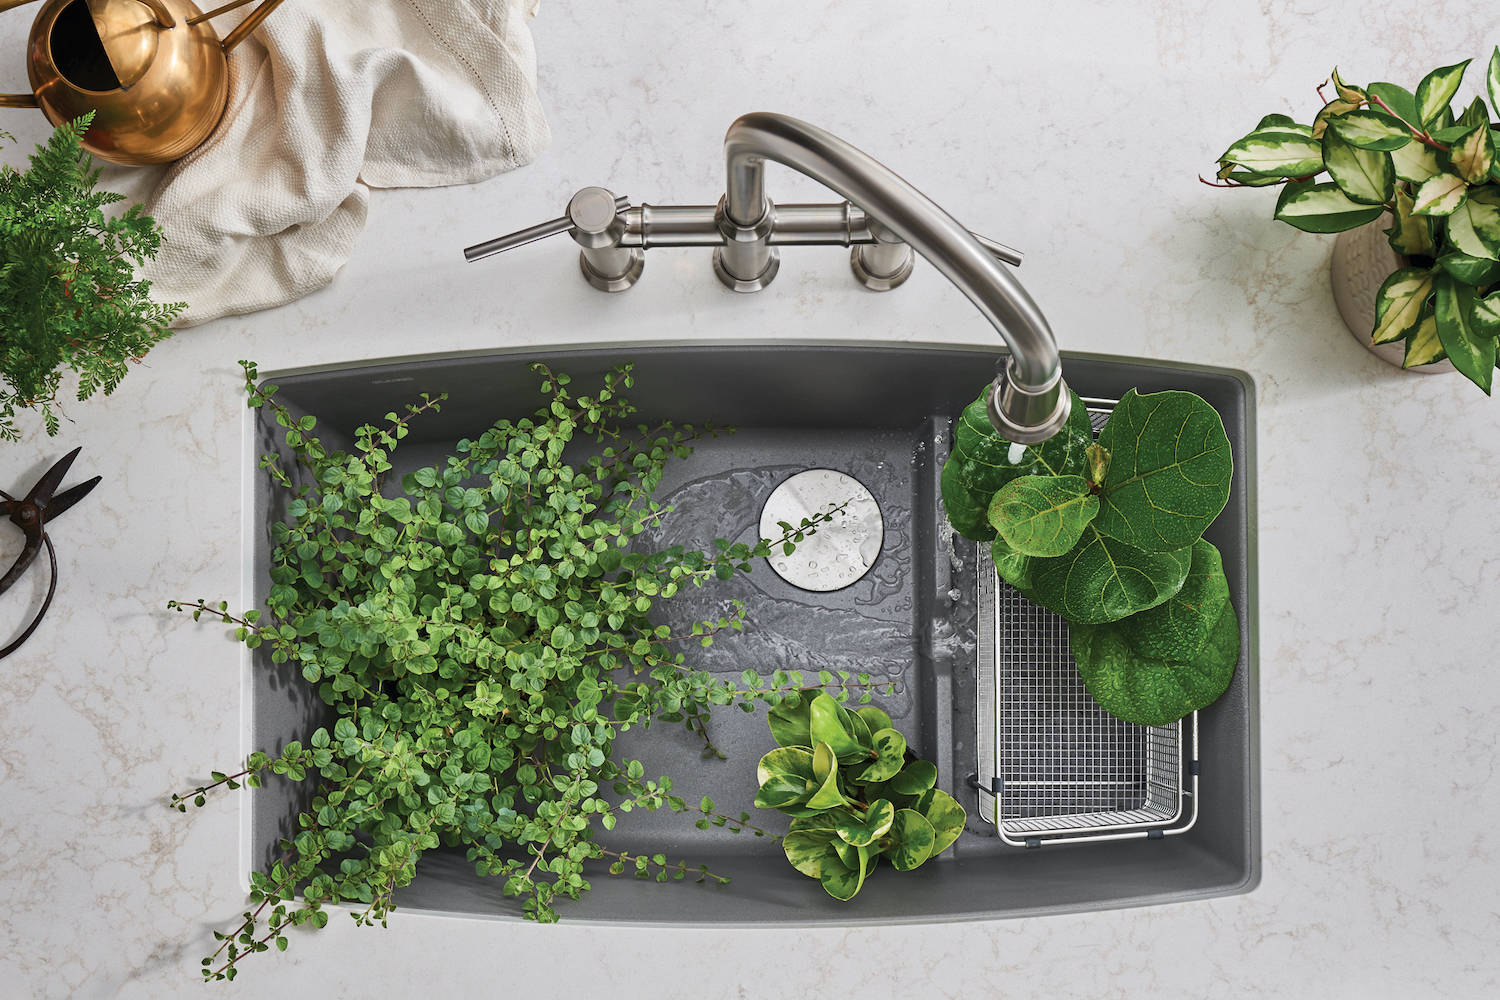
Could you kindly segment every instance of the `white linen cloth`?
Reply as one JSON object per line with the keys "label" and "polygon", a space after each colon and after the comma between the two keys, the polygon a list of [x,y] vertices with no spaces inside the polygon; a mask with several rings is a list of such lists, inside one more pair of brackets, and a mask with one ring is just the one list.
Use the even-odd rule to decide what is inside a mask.
{"label": "white linen cloth", "polygon": [[[476,182],[532,161],[551,140],[536,92],[536,53],[526,24],[540,0],[288,0],[230,54],[230,99],[224,118],[206,143],[176,163],[153,169],[111,170],[106,183],[131,193],[160,224],[166,237],[159,255],[142,269],[156,301],[189,303],[175,328],[280,305],[326,286],[350,255],[365,223],[369,187],[426,187]],[[222,38],[244,14],[238,11],[214,20]]]}

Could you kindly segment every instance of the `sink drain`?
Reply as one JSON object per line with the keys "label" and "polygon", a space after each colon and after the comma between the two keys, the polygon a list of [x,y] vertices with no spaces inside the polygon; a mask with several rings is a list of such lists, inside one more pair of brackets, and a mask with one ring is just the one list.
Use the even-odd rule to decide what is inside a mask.
{"label": "sink drain", "polygon": [[784,533],[778,522],[796,525],[835,506],[848,503],[841,514],[836,514],[831,522],[818,525],[817,534],[804,538],[790,557],[776,549],[768,559],[773,570],[791,585],[812,592],[832,592],[849,586],[861,579],[875,563],[883,543],[883,519],[878,505],[869,490],[853,476],[830,469],[812,469],[793,476],[775,488],[762,510],[759,533],[763,539],[780,539]]}

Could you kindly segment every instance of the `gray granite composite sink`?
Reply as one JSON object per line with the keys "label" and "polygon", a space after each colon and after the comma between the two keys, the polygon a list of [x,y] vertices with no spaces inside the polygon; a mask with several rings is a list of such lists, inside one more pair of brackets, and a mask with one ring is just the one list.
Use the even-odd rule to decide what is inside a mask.
{"label": "gray granite composite sink", "polygon": [[[976,727],[976,551],[972,542],[942,540],[938,482],[952,421],[994,373],[997,352],[942,345],[735,342],[530,350],[292,372],[270,378],[292,410],[317,414],[324,442],[345,446],[356,426],[426,392],[450,394],[440,414],[422,417],[397,455],[400,471],[429,464],[497,419],[529,415],[543,400],[527,364],[541,359],[588,387],[617,362],[634,361],[637,382],[628,396],[646,418],[736,426],[739,432],[700,442],[692,458],[671,464],[656,497],[676,508],[645,543],[709,546],[715,537],[754,541],[761,506],[777,483],[806,468],[832,468],[854,475],[875,494],[885,522],[885,545],[869,574],[847,589],[819,595],[795,589],[762,564],[753,573],[676,598],[663,607],[667,623],[716,616],[736,598],[749,608],[746,631],[688,655],[702,668],[736,678],[744,669],[850,670],[896,680],[896,694],[877,697],[916,752],[938,764],[940,784],[966,806],[970,826],[946,854],[907,874],[881,868],[852,902],[840,903],[788,865],[775,842],[719,829],[699,831],[683,816],[634,813],[601,840],[618,850],[662,852],[732,877],[729,886],[610,877],[600,865],[584,898],[558,906],[564,920],[702,925],[861,924],[980,919],[1176,902],[1251,891],[1260,873],[1253,386],[1246,374],[1227,370],[1064,353],[1064,377],[1081,396],[1117,398],[1127,390],[1189,389],[1220,411],[1234,451],[1235,471],[1230,503],[1205,535],[1220,548],[1242,629],[1242,656],[1229,692],[1200,714],[1200,777],[1196,824],[1181,836],[1024,849],[1005,845],[979,816],[976,794],[963,780],[973,768]],[[649,774],[671,774],[684,797],[712,796],[725,811],[753,810],[755,761],[773,745],[761,711],[717,711],[712,736],[729,760],[702,759],[701,740],[668,723],[622,735],[617,750],[645,761]],[[499,880],[478,877],[460,851],[426,854],[413,884],[397,896],[402,908],[519,919],[519,902],[502,894]],[[252,663],[249,743],[268,751],[319,726],[324,710],[301,677],[265,658]],[[277,780],[251,796],[247,864],[263,866],[290,830],[304,790]],[[280,516],[279,501],[246,456],[257,494],[251,521],[257,606],[262,602],[270,521]],[[260,423],[255,435],[255,455],[272,448],[277,428]],[[757,813],[761,826],[784,831],[781,813]]]}

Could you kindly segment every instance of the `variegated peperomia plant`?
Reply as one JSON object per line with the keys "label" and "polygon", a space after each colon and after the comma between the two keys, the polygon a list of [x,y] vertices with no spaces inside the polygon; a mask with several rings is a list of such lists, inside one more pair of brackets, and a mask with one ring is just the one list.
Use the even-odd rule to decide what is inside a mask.
{"label": "variegated peperomia plant", "polygon": [[1059,434],[1034,446],[1011,442],[996,434],[988,420],[984,393],[965,409],[957,425],[953,450],[942,471],[942,497],[949,521],[966,538],[989,543],[997,573],[1026,598],[1068,620],[1070,647],[1086,688],[1101,707],[1123,720],[1144,725],[1165,725],[1215,701],[1229,686],[1240,652],[1239,626],[1218,550],[1201,536],[1228,502],[1233,471],[1231,449],[1219,415],[1205,400],[1189,392],[1167,391],[1141,395],[1132,389],[1118,402],[1095,445],[1085,404],[1074,394],[1069,422]]}
{"label": "variegated peperomia plant", "polygon": [[759,808],[776,809],[794,817],[781,844],[790,863],[802,873],[819,880],[829,894],[843,901],[854,897],[883,856],[897,871],[910,871],[945,850],[962,832],[966,819],[965,809],[948,793],[936,788],[937,770],[931,762],[911,758],[906,741],[883,710],[869,705],[850,710],[825,693],[811,698],[789,698],[768,712],[771,731],[779,746],[761,759],[757,772],[761,785],[754,804]]}
{"label": "variegated peperomia plant", "polygon": [[[1335,92],[1308,126],[1281,115],[1269,115],[1221,156],[1216,187],[1283,186],[1274,217],[1306,232],[1331,234],[1373,222],[1390,212],[1389,245],[1408,261],[1387,278],[1378,292],[1373,344],[1406,341],[1404,368],[1430,364],[1445,359],[1488,394],[1491,390],[1500,325],[1500,170],[1486,101],[1478,96],[1456,117],[1451,105],[1470,60],[1429,72],[1413,93],[1391,83],[1349,84],[1333,71]],[[1490,59],[1486,83],[1491,102],[1500,109],[1500,49]],[[1326,170],[1330,180],[1316,180]]]}

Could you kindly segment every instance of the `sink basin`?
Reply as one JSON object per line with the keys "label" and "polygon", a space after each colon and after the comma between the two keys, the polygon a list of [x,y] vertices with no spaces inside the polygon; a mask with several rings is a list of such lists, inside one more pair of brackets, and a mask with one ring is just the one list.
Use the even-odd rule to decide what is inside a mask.
{"label": "sink basin", "polygon": [[[1229,692],[1199,715],[1200,774],[1196,823],[1180,836],[1026,849],[1006,845],[980,816],[977,794],[964,780],[974,769],[977,722],[977,547],[944,531],[937,486],[953,420],[994,374],[997,352],[957,346],[781,341],[528,350],[293,372],[270,377],[293,412],[316,414],[325,443],[347,448],[354,428],[428,392],[450,394],[440,414],[422,416],[396,454],[399,473],[432,463],[500,418],[528,415],[543,402],[528,364],[540,360],[591,388],[617,362],[635,362],[635,387],[627,394],[642,418],[737,426],[737,433],[700,442],[691,458],[670,464],[655,498],[676,508],[642,544],[710,547],[715,536],[754,542],[762,504],[779,482],[808,468],[834,469],[859,479],[877,499],[884,524],[884,546],[867,575],[844,590],[816,594],[794,588],[760,561],[753,573],[684,594],[660,605],[665,623],[717,617],[736,599],[747,605],[746,629],[687,655],[696,667],[736,678],[746,669],[866,672],[897,687],[874,698],[969,813],[968,828],[944,855],[907,874],[880,868],[854,900],[841,904],[789,866],[775,841],[715,828],[700,832],[687,815],[632,813],[598,839],[613,849],[664,854],[733,878],[728,886],[611,877],[600,863],[581,901],[558,901],[563,920],[699,925],[862,924],[981,919],[1164,903],[1249,892],[1260,879],[1253,387],[1247,374],[1222,369],[1064,353],[1066,380],[1083,397],[1119,398],[1126,390],[1190,389],[1221,413],[1236,457],[1230,503],[1204,536],[1220,548],[1242,629],[1242,655]],[[672,775],[677,793],[694,802],[706,794],[731,815],[746,811],[766,830],[785,831],[784,815],[754,810],[755,761],[774,746],[760,706],[755,713],[716,711],[710,734],[728,760],[702,757],[703,740],[667,722],[620,736],[616,756],[640,758],[651,776]],[[328,722],[325,709],[298,674],[258,656],[248,665],[250,748],[271,750]],[[499,879],[477,877],[461,850],[429,852],[397,904],[411,909],[519,919],[519,901],[503,896]],[[310,790],[275,778],[249,797],[245,865],[264,868]],[[254,453],[245,456],[257,499],[250,512],[256,604],[264,600],[270,524],[283,510],[253,459],[274,447],[280,431],[255,411]]]}

